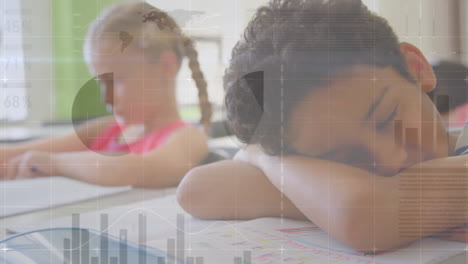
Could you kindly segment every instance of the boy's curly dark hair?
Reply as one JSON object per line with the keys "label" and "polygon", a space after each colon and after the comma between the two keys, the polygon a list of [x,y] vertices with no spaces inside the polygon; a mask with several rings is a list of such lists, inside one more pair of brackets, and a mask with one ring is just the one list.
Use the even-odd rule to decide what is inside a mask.
{"label": "boy's curly dark hair", "polygon": [[288,150],[287,146],[282,146],[281,141],[287,120],[292,108],[312,89],[324,85],[336,75],[347,70],[353,65],[362,64],[380,67],[392,67],[409,81],[414,81],[407,69],[406,63],[400,51],[398,38],[386,20],[370,12],[360,0],[272,0],[266,5],[259,8],[247,27],[241,39],[233,49],[231,60],[224,77],[224,86],[226,90],[225,104],[230,128],[241,141],[251,144],[260,144],[268,154],[277,155]]}

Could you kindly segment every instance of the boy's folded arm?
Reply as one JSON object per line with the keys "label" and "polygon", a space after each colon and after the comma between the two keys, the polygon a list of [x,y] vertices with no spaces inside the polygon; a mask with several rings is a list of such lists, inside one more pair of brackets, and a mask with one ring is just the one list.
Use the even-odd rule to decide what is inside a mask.
{"label": "boy's folded arm", "polygon": [[[455,190],[431,188],[442,184],[451,170],[465,170],[465,157],[461,156],[429,161],[414,166],[393,177],[387,177],[377,176],[367,171],[341,164],[328,161],[311,159],[306,157],[292,156],[286,157],[282,160],[277,157],[264,156],[258,163],[272,183],[279,189],[313,222],[340,241],[358,250],[369,252],[389,249],[417,239],[446,229],[467,222],[466,201],[466,184],[467,174],[459,174],[458,184],[459,188]],[[428,177],[418,172],[422,167],[426,171],[434,167],[443,168],[449,168],[445,173],[443,169],[439,174]],[[445,202],[450,198],[458,197],[460,202],[465,201],[462,206],[456,202]],[[409,183],[416,184],[412,189],[402,184]]]}
{"label": "boy's folded arm", "polygon": [[261,170],[245,162],[234,160],[226,160],[198,167],[191,170],[184,178],[178,188],[177,193],[178,200],[181,206],[189,213],[198,218],[216,220],[245,220],[263,217],[277,217],[282,216],[299,219],[306,219],[304,215],[283,195],[269,181]]}

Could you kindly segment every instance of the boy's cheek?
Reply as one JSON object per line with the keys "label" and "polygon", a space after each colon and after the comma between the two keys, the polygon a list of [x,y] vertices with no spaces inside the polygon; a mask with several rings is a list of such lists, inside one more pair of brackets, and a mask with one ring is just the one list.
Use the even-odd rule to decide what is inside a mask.
{"label": "boy's cheek", "polygon": [[312,156],[310,157],[314,156],[313,154],[313,150],[309,149],[307,143],[297,139],[294,140],[289,142],[290,149],[296,153],[301,155]]}

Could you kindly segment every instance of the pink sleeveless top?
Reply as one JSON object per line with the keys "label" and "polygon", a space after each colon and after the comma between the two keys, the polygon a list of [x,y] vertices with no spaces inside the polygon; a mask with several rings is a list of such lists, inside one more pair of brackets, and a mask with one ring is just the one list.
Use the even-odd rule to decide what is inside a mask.
{"label": "pink sleeveless top", "polygon": [[454,125],[457,127],[463,127],[468,120],[468,103],[459,106],[452,111],[454,111],[454,115],[456,120]]}
{"label": "pink sleeveless top", "polygon": [[169,124],[158,130],[148,134],[130,143],[126,144],[127,143],[122,144],[118,142],[119,137],[122,133],[122,132],[126,127],[125,125],[121,125],[116,122],[112,124],[97,137],[92,143],[90,147],[91,150],[99,152],[127,152],[135,154],[144,154],[153,150],[161,146],[172,133],[178,129],[190,125],[182,121],[178,121]]}

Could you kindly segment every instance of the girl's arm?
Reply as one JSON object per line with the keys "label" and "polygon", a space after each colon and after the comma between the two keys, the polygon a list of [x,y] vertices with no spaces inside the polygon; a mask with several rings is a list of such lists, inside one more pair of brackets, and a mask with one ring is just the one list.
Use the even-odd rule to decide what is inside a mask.
{"label": "girl's arm", "polygon": [[89,121],[82,125],[72,133],[60,136],[36,140],[15,144],[0,145],[0,178],[5,177],[8,169],[8,164],[11,160],[13,158],[31,151],[52,152],[81,151],[87,150],[93,140],[108,126],[114,121],[111,117],[102,117]]}
{"label": "girl's arm", "polygon": [[102,117],[89,121],[82,125],[75,131],[69,134],[61,136],[36,140],[15,144],[0,145],[0,150],[3,160],[8,159],[28,151],[39,151],[56,152],[77,151],[86,150],[94,139],[114,120],[110,117]]}
{"label": "girl's arm", "polygon": [[333,162],[296,156],[280,158],[256,153],[251,161],[260,167],[274,186],[281,190],[310,220],[337,239],[355,249],[368,252],[389,249],[434,233],[468,222],[466,202],[468,197],[466,160],[465,156],[450,157],[421,163],[393,177],[381,177],[360,169]]}
{"label": "girl's arm", "polygon": [[[206,135],[195,127],[186,127],[171,135],[161,147],[145,155],[137,155],[131,154],[111,156],[88,151],[78,152],[65,152],[52,154],[48,157],[39,152],[24,160],[20,161],[17,171],[12,171],[11,174],[26,177],[53,175],[61,175],[94,184],[116,186],[123,186],[130,185],[138,187],[147,187],[158,188],[176,185],[187,171],[200,163],[207,154]],[[34,167],[38,171],[30,171]]]}
{"label": "girl's arm", "polygon": [[284,216],[289,218],[306,219],[304,215],[293,205],[289,199],[285,196],[273,185],[259,168],[255,167],[248,163],[237,160],[226,160],[198,167],[193,169],[184,177],[177,190],[177,197],[180,205],[189,213],[198,218],[216,220],[228,220],[233,219],[244,220],[265,217],[277,217]]}

